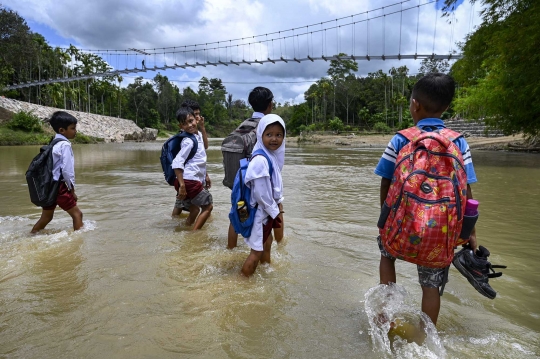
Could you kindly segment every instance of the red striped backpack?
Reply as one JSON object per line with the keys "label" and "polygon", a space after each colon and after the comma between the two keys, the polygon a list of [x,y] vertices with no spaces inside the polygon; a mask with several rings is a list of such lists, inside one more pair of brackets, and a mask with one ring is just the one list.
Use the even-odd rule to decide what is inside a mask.
{"label": "red striped backpack", "polygon": [[398,132],[409,140],[398,154],[390,188],[382,209],[378,225],[384,249],[394,257],[426,267],[443,268],[448,267],[452,261],[455,247],[460,244],[459,237],[463,222],[467,190],[467,179],[461,151],[452,141],[462,135],[449,129],[444,129],[427,132],[415,126]]}

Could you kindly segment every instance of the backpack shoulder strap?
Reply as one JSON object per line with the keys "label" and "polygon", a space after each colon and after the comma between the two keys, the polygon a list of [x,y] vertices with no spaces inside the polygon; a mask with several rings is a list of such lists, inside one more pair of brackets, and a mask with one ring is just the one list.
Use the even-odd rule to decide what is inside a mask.
{"label": "backpack shoulder strap", "polygon": [[252,153],[251,159],[258,155],[262,155],[267,160],[269,167],[269,173],[271,177],[273,173],[273,167],[272,162],[264,150],[260,149],[258,149]]}
{"label": "backpack shoulder strap", "polygon": [[180,142],[184,138],[188,138],[193,142],[193,146],[186,160],[186,163],[194,157],[197,151],[198,147],[198,142],[194,135],[190,133],[183,131],[179,133],[176,136],[180,138]]}
{"label": "backpack shoulder strap", "polygon": [[50,141],[49,146],[51,146],[51,148],[58,143],[64,141],[69,141],[63,138],[55,138]]}
{"label": "backpack shoulder strap", "polygon": [[414,126],[403,130],[398,131],[397,133],[402,135],[403,136],[412,143],[414,138],[419,136],[424,131],[419,128],[420,127]]}
{"label": "backpack shoulder strap", "polygon": [[460,133],[456,131],[446,128],[445,128],[439,131],[440,134],[447,138],[452,142],[461,137],[463,137],[464,136]]}

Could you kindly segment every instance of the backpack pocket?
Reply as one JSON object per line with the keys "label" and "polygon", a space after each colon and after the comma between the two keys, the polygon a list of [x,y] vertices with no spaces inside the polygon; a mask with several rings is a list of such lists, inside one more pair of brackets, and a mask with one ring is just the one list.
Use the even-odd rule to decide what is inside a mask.
{"label": "backpack pocket", "polygon": [[455,212],[455,207],[448,196],[435,200],[429,200],[409,192],[405,192],[394,217],[395,218],[393,235],[389,236],[385,243],[385,249],[394,256],[410,262],[429,267],[445,267],[453,255],[454,242],[449,231]]}

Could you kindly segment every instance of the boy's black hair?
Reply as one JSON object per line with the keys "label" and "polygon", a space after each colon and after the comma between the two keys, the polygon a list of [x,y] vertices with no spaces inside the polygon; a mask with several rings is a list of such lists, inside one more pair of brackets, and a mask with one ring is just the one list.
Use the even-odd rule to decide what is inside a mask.
{"label": "boy's black hair", "polygon": [[412,92],[412,98],[419,102],[424,107],[427,112],[434,113],[445,111],[452,101],[455,93],[455,81],[451,76],[441,73],[430,73],[421,78],[414,86]]}
{"label": "boy's black hair", "polygon": [[181,107],[176,113],[176,118],[180,124],[184,124],[187,120],[189,116],[190,115],[194,116],[194,113],[192,108],[190,107]]}
{"label": "boy's black hair", "polygon": [[68,125],[77,124],[77,120],[75,117],[68,113],[64,111],[55,111],[51,117],[48,121],[56,133],[59,133],[61,127],[62,128],[66,129],[70,126]]}
{"label": "boy's black hair", "polygon": [[254,111],[258,112],[262,112],[266,110],[273,99],[273,94],[268,88],[262,87],[256,87],[249,93],[248,101],[252,107]]}
{"label": "boy's black hair", "polygon": [[200,107],[197,101],[190,99],[186,99],[181,105],[182,108],[188,107],[192,109],[193,111],[198,110],[200,110]]}

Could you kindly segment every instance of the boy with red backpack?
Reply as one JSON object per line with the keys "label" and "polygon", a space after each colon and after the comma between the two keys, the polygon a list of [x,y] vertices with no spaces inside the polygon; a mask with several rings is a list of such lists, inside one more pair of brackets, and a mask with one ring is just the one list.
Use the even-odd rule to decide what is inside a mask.
{"label": "boy with red backpack", "polygon": [[[422,310],[436,324],[440,308],[439,287],[446,285],[449,266],[453,259],[454,246],[468,242],[472,250],[471,256],[478,252],[474,222],[469,227],[470,237],[461,240],[466,200],[472,198],[471,184],[477,182],[469,147],[464,137],[458,133],[446,128],[440,117],[446,111],[452,100],[455,92],[455,82],[450,76],[440,73],[431,73],[420,79],[413,88],[410,101],[410,110],[415,126],[399,132],[391,139],[375,170],[375,174],[382,176],[380,188],[381,216],[378,223],[380,230],[378,243],[381,254],[380,265],[380,284],[396,283],[395,259],[399,258],[417,264],[420,284],[422,288]],[[486,276],[484,285],[489,287]],[[465,268],[470,272],[474,268]]]}

